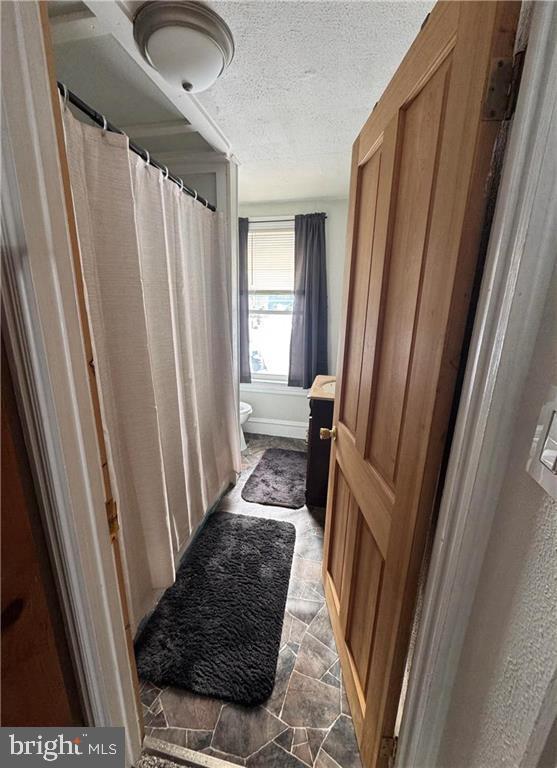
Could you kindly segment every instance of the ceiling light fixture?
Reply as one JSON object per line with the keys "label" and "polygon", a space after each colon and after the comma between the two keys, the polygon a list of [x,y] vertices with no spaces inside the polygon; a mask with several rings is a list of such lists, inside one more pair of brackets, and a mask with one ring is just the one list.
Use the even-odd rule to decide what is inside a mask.
{"label": "ceiling light fixture", "polygon": [[151,0],[141,5],[134,18],[134,38],[143,56],[161,75],[170,84],[190,92],[200,92],[210,87],[230,63],[234,55],[234,41],[229,28],[220,16],[202,3],[188,0]]}

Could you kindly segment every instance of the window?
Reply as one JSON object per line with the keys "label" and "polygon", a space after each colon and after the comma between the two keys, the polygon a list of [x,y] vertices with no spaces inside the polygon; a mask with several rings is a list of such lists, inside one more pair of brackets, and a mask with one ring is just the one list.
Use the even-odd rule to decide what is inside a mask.
{"label": "window", "polygon": [[276,381],[286,381],[288,376],[290,343],[294,297],[294,221],[290,220],[257,222],[250,220],[248,238],[248,266],[250,358],[252,379]]}

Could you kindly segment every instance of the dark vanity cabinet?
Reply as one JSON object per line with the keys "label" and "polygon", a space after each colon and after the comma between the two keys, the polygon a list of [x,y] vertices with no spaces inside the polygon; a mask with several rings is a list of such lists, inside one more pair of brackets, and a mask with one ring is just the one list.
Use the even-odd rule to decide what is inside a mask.
{"label": "dark vanity cabinet", "polygon": [[318,376],[315,381],[308,395],[310,402],[310,411],[308,435],[307,470],[306,481],[306,505],[311,506],[326,507],[331,440],[320,440],[320,428],[332,428],[334,404],[334,394],[322,389],[320,384],[334,382],[334,377],[326,376]]}

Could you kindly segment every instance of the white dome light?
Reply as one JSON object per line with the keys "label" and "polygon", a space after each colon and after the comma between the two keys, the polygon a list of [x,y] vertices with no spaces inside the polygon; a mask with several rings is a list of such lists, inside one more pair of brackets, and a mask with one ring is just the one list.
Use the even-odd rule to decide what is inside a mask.
{"label": "white dome light", "polygon": [[134,19],[134,37],[143,57],[172,85],[192,93],[202,91],[211,86],[230,63],[234,54],[234,44],[231,32],[220,16],[203,4],[188,0],[151,0],[140,7]]}

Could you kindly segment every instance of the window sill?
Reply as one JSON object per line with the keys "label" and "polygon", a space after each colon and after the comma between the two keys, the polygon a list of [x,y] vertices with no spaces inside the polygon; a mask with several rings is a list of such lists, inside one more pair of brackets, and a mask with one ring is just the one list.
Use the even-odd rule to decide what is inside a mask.
{"label": "window sill", "polygon": [[307,397],[308,390],[300,387],[289,387],[286,381],[282,382],[276,382],[261,380],[252,380],[252,383],[240,383],[240,390],[245,392],[266,394],[283,395],[301,397]]}

